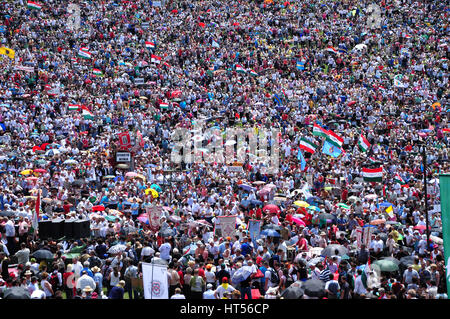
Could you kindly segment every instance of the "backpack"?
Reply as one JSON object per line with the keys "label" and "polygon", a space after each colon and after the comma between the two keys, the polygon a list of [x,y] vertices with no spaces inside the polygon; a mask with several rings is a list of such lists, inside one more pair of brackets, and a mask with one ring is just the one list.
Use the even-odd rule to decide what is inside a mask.
{"label": "backpack", "polygon": [[57,274],[52,274],[49,280],[50,285],[51,285],[53,290],[55,291],[58,288],[59,282]]}
{"label": "backpack", "polygon": [[278,285],[280,281],[279,275],[278,274],[275,270],[271,268],[269,271],[270,271],[271,275],[270,280],[272,284]]}

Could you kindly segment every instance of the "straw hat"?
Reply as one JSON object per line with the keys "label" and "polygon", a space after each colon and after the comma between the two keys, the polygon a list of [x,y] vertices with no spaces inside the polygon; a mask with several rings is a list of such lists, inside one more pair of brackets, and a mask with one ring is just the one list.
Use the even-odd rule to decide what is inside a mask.
{"label": "straw hat", "polygon": [[83,290],[83,292],[92,292],[93,290],[90,286],[86,286]]}
{"label": "straw hat", "polygon": [[91,270],[95,273],[100,272],[100,268],[96,266],[94,266]]}
{"label": "straw hat", "polygon": [[125,281],[124,280],[120,280],[118,285],[122,287],[122,289],[125,285]]}

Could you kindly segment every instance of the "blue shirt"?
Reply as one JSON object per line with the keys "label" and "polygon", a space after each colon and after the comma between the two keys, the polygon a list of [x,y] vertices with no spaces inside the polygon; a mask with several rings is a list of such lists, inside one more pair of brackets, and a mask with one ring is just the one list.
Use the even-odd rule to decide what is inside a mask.
{"label": "blue shirt", "polygon": [[252,248],[251,247],[248,243],[243,243],[241,246],[241,251],[244,256],[251,253]]}
{"label": "blue shirt", "polygon": [[121,287],[120,287],[117,286],[112,288],[108,297],[110,298],[108,299],[123,299],[124,293],[124,289]]}

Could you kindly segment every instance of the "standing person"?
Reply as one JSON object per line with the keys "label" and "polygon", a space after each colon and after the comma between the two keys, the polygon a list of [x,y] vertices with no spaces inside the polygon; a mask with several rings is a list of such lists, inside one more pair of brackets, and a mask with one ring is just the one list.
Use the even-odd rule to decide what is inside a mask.
{"label": "standing person", "polygon": [[108,279],[109,285],[109,289],[107,292],[107,293],[109,297],[110,290],[114,287],[118,285],[120,280],[121,280],[121,275],[118,267],[113,267],[113,269],[108,276],[107,281]]}
{"label": "standing person", "polygon": [[25,243],[21,243],[20,247],[22,248],[20,250],[16,252],[15,256],[17,257],[17,263],[20,264],[25,265],[29,260],[30,253],[30,249],[26,247],[26,245]]}
{"label": "standing person", "polygon": [[182,292],[181,288],[177,288],[174,290],[174,294],[169,298],[172,299],[186,299],[186,298],[182,293]]}
{"label": "standing person", "polygon": [[199,276],[199,272],[198,269],[195,269],[192,277],[190,280],[190,291],[192,299],[202,299],[203,291],[205,286],[205,282],[201,276]]}
{"label": "standing person", "polygon": [[203,299],[216,299],[214,295],[215,291],[213,288],[212,284],[207,284],[206,286],[206,290],[203,294]]}
{"label": "standing person", "polygon": [[26,216],[24,219],[20,218],[19,225],[19,242],[20,244],[25,243],[28,235],[29,230],[29,226],[28,219]]}
{"label": "standing person", "polygon": [[125,281],[124,280],[120,280],[111,290],[108,295],[108,298],[111,299],[123,299],[125,290],[124,289],[125,285]]}
{"label": "standing person", "polygon": [[66,294],[66,298],[68,299],[72,299],[74,295],[75,280],[74,278],[75,276],[73,271],[72,270],[72,264],[68,264],[66,270],[63,275],[63,288]]}
{"label": "standing person", "polygon": [[166,261],[166,262],[170,262],[171,256],[170,254],[172,246],[171,248],[171,246],[168,238],[165,238],[164,243],[159,248],[160,254],[160,258]]}
{"label": "standing person", "polygon": [[5,281],[10,278],[9,271],[8,272],[9,264],[9,259],[4,252],[0,252],[0,272],[3,280],[5,280]]}
{"label": "standing person", "polygon": [[328,299],[340,299],[340,292],[341,288],[338,281],[334,279],[334,275],[330,273],[329,277],[329,281],[326,282],[325,286],[325,290],[327,294]]}
{"label": "standing person", "polygon": [[175,294],[175,290],[181,286],[180,283],[180,277],[178,273],[174,268],[174,264],[170,262],[167,273],[169,285],[169,298]]}
{"label": "standing person", "polygon": [[14,221],[14,217],[9,217],[6,223],[5,224],[5,235],[7,240],[7,244],[6,244],[10,255],[14,255],[16,252],[16,248],[15,237],[16,233]]}
{"label": "standing person", "polygon": [[221,281],[222,281],[222,284],[218,286],[218,287],[214,293],[215,298],[218,299],[223,299],[224,295],[224,294],[228,294],[233,292],[236,289],[228,283],[228,278],[224,277],[223,277]]}
{"label": "standing person", "polygon": [[40,284],[45,294],[47,300],[53,298],[54,292],[52,288],[52,286],[48,280],[48,276],[49,276],[47,272],[43,272],[41,275],[41,279],[42,277]]}
{"label": "standing person", "polygon": [[357,276],[355,280],[355,284],[354,293],[356,299],[359,299],[363,297],[367,292],[366,288],[364,286],[362,279],[362,271],[363,270],[359,269],[357,271]]}
{"label": "standing person", "polygon": [[95,266],[92,269],[93,274],[93,278],[96,284],[95,292],[100,296],[103,292],[103,276],[101,272],[99,267]]}

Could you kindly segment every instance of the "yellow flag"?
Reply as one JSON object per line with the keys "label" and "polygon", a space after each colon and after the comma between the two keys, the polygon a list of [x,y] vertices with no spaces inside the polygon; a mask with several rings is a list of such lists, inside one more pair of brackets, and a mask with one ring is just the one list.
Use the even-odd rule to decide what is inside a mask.
{"label": "yellow flag", "polygon": [[385,210],[387,214],[391,217],[395,216],[393,214],[393,210],[392,206],[390,206]]}
{"label": "yellow flag", "polygon": [[14,59],[15,53],[15,51],[11,49],[5,47],[1,47],[0,50],[0,54],[3,55],[7,55],[10,59]]}

